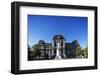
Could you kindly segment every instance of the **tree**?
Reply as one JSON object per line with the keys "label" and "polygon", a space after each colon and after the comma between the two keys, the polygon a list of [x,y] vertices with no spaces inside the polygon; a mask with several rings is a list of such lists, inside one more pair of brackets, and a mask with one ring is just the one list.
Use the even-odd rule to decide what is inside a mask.
{"label": "tree", "polygon": [[82,55],[83,53],[84,58],[88,58],[88,47],[84,48],[82,51]]}
{"label": "tree", "polygon": [[30,47],[28,44],[28,60],[31,60],[31,56]]}
{"label": "tree", "polygon": [[35,58],[41,55],[40,49],[39,49],[37,45],[33,45],[32,50],[32,54],[34,58]]}

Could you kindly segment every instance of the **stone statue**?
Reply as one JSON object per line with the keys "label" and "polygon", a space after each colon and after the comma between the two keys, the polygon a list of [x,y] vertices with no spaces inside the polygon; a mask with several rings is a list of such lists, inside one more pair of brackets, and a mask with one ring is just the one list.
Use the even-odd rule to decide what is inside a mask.
{"label": "stone statue", "polygon": [[57,44],[56,55],[55,59],[62,59],[60,53],[61,50],[60,49],[61,46],[59,42],[57,42]]}

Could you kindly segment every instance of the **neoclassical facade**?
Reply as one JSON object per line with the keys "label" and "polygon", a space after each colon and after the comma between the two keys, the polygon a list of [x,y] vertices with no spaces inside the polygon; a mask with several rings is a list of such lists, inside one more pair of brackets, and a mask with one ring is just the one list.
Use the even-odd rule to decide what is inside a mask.
{"label": "neoclassical facade", "polygon": [[[43,40],[39,40],[38,44],[34,45],[38,47],[41,53],[40,58],[54,59],[57,57],[59,57],[63,59],[70,58],[75,58],[76,56],[75,50],[78,46],[79,48],[79,44],[77,40],[72,41],[71,43],[67,43],[66,38],[65,40],[64,36],[60,35],[55,35],[52,40],[52,43],[47,43]],[[59,49],[58,47],[59,45]]]}

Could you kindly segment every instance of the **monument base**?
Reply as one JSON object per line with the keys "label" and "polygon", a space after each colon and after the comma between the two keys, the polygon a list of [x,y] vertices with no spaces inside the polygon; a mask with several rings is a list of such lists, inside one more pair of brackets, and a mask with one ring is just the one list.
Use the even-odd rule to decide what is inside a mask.
{"label": "monument base", "polygon": [[60,56],[56,56],[55,59],[62,59],[62,57]]}

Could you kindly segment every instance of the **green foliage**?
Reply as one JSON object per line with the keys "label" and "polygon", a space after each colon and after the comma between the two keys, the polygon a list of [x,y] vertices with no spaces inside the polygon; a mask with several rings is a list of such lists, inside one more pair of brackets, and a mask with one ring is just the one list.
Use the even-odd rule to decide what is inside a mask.
{"label": "green foliage", "polygon": [[83,49],[82,50],[82,51],[84,58],[88,58],[88,47],[87,47]]}
{"label": "green foliage", "polygon": [[33,55],[35,59],[36,57],[41,55],[40,49],[39,49],[37,45],[33,45],[32,50],[32,57]]}

